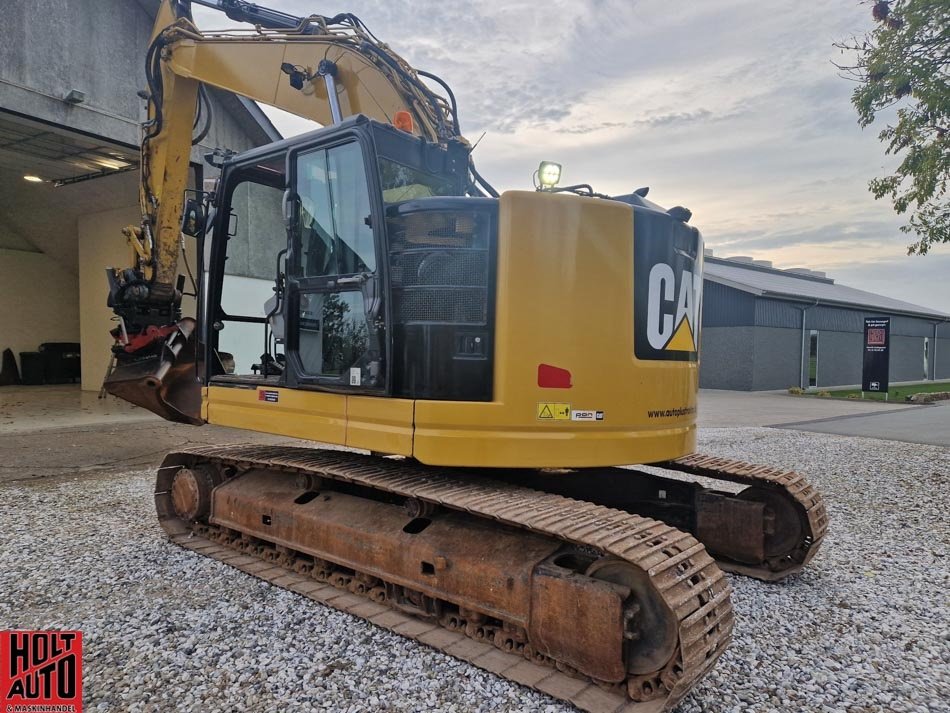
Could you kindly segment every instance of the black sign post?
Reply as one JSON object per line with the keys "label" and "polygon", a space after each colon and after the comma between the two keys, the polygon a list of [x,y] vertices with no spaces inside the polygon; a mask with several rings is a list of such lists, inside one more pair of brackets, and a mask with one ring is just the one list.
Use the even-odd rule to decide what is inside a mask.
{"label": "black sign post", "polygon": [[862,387],[862,391],[875,392],[884,392],[886,401],[889,387],[889,340],[890,318],[865,318]]}

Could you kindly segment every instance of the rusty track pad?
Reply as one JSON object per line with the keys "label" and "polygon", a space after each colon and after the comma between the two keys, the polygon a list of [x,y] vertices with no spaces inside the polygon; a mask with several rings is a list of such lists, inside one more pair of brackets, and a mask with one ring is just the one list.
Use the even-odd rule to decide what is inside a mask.
{"label": "rusty track pad", "polygon": [[708,492],[698,494],[696,516],[697,536],[711,552],[743,563],[758,564],[765,560],[765,507],[763,503],[743,500]]}

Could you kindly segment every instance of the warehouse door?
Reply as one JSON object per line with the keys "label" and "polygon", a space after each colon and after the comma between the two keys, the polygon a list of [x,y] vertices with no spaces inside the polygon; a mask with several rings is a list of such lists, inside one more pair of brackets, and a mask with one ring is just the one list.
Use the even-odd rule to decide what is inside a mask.
{"label": "warehouse door", "polygon": [[[88,388],[97,390],[108,365],[110,313],[106,306],[105,268],[114,260],[129,261],[129,251],[119,230],[130,222],[138,222],[137,193],[137,151],[109,141],[0,111],[0,352],[8,348],[15,354],[20,376],[30,382],[78,383],[81,367]],[[76,343],[81,345],[81,362],[73,357]],[[41,344],[59,345],[40,351]]]}
{"label": "warehouse door", "polygon": [[925,337],[923,344],[923,379],[927,381],[930,377],[930,371],[929,364],[930,360],[929,349],[929,338]]}
{"label": "warehouse door", "polygon": [[808,368],[808,387],[817,387],[818,383],[818,340],[819,332],[811,329],[809,337]]}

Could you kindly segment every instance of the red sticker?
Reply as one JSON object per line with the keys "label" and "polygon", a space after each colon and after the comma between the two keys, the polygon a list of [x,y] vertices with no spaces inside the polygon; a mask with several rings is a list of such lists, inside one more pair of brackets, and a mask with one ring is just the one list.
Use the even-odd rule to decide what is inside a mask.
{"label": "red sticker", "polygon": [[275,390],[258,390],[258,400],[273,403],[277,403],[279,400],[279,392]]}
{"label": "red sticker", "polygon": [[1,631],[0,636],[0,713],[82,713],[82,633],[78,631]]}
{"label": "red sticker", "polygon": [[569,370],[543,363],[538,365],[537,376],[537,382],[539,387],[546,388],[557,388],[568,389],[572,387],[572,376]]}

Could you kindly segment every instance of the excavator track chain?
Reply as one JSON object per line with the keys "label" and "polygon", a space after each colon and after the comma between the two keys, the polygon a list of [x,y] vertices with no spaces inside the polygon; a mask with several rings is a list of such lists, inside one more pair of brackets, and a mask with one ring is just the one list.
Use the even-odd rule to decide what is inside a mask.
{"label": "excavator track chain", "polygon": [[[746,485],[757,497],[777,510],[788,509],[788,515],[784,521],[773,513],[778,521],[773,524],[777,531],[772,538],[776,541],[775,552],[766,552],[764,562],[755,565],[732,561],[717,557],[720,567],[729,571],[768,581],[776,581],[799,571],[812,560],[825,536],[829,521],[824,501],[819,491],[799,472],[767,466],[752,464],[732,459],[696,453],[677,459],[655,464],[659,467],[688,474]],[[708,546],[706,539],[699,532],[698,537]],[[777,540],[785,540],[784,545],[779,545]]]}
{"label": "excavator track chain", "polygon": [[[169,454],[158,473],[155,496],[159,520],[172,541],[265,580],[353,614],[531,688],[568,701],[584,711],[645,713],[670,709],[709,671],[730,640],[734,622],[729,581],[703,546],[694,536],[647,517],[458,471],[429,468],[412,462],[323,449],[265,446],[194,447]],[[390,576],[371,564],[361,568],[341,544],[339,556],[314,556],[316,544],[306,541],[307,519],[308,508],[346,508],[348,496],[360,496],[357,512],[398,507],[407,520],[419,514],[452,519],[452,527],[481,528],[487,537],[511,538],[526,551],[552,545],[559,554],[537,564],[528,578],[531,612],[522,620],[499,611],[473,611],[446,596],[441,600],[422,584],[414,591],[395,568]],[[600,680],[583,669],[605,671],[612,637],[621,667],[619,675]],[[622,602],[614,617],[617,631],[597,630],[596,623],[612,602]],[[455,564],[450,557],[434,557],[433,571],[451,575]],[[593,563],[572,573],[548,564],[575,560]],[[248,503],[258,503],[270,505],[247,516]],[[263,533],[294,532],[300,541]],[[369,562],[373,548],[387,545],[384,540],[362,551]],[[281,510],[282,502],[299,503],[298,510]],[[348,530],[351,551],[360,531]],[[402,530],[407,533],[420,519],[414,518]],[[578,640],[593,650],[577,652]],[[578,597],[590,605],[578,608]]]}
{"label": "excavator track chain", "polygon": [[[652,463],[645,466],[609,467],[545,470],[518,469],[493,472],[495,479],[655,519],[691,533],[703,544],[722,569],[766,581],[778,581],[801,570],[815,555],[826,533],[828,518],[821,494],[798,472],[700,454],[693,454],[674,460]],[[743,487],[730,487],[731,482]]]}

